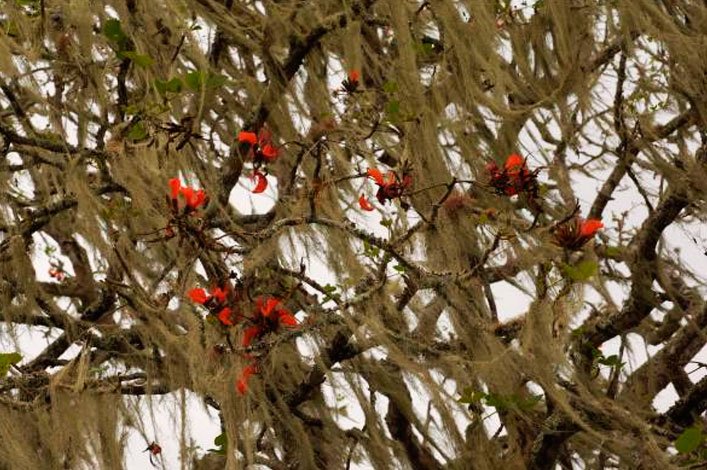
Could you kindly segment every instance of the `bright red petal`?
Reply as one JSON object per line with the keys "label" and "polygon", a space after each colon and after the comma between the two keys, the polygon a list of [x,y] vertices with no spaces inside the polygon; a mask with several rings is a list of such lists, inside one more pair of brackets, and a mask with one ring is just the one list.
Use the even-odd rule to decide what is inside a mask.
{"label": "bright red petal", "polygon": [[263,156],[266,160],[270,162],[275,160],[277,158],[278,154],[278,149],[275,147],[269,144],[265,144],[262,149],[261,152]]}
{"label": "bright red petal", "polygon": [[193,188],[189,187],[185,187],[180,189],[180,191],[185,200],[187,206],[193,208],[194,197],[194,192]]}
{"label": "bright red petal", "polygon": [[505,169],[509,171],[519,171],[523,167],[525,162],[521,156],[517,154],[511,154],[507,159],[505,163]]}
{"label": "bright red petal", "polygon": [[373,169],[368,169],[367,174],[369,177],[373,178],[376,183],[381,186],[385,184],[384,180],[383,175],[380,171],[380,170],[372,168]]}
{"label": "bright red petal", "polygon": [[250,326],[244,330],[244,335],[242,341],[242,347],[249,347],[254,339],[259,336],[261,330],[259,326]]}
{"label": "bright red petal", "polygon": [[588,238],[594,236],[598,231],[600,229],[604,227],[603,223],[599,220],[595,219],[589,219],[580,223],[580,235]]}
{"label": "bright red petal", "polygon": [[258,141],[257,136],[254,132],[246,131],[240,131],[238,135],[238,139],[239,143],[247,143],[251,145],[255,145]]}
{"label": "bright red petal", "polygon": [[280,302],[280,300],[276,298],[270,297],[266,302],[264,306],[262,306],[260,310],[263,317],[269,317],[272,312],[275,308]]}
{"label": "bright red petal", "polygon": [[189,291],[187,295],[194,302],[199,304],[203,304],[207,302],[209,298],[206,293],[204,289],[200,288],[194,288]]}
{"label": "bright red petal", "polygon": [[218,314],[218,318],[221,323],[226,326],[233,326],[234,323],[233,323],[231,315],[232,311],[229,307],[224,307]]}
{"label": "bright red petal", "polygon": [[256,185],[252,192],[256,194],[264,192],[268,185],[267,177],[263,173],[256,171],[252,178],[258,179]]}
{"label": "bright red petal", "polygon": [[284,309],[279,311],[279,324],[285,326],[290,327],[294,327],[298,325],[296,318],[288,311]]}
{"label": "bright red petal", "polygon": [[348,80],[351,82],[358,82],[360,78],[360,73],[356,70],[350,70],[348,74]]}
{"label": "bright red petal", "polygon": [[171,191],[171,198],[175,200],[178,196],[181,187],[179,178],[173,178],[169,180],[169,184]]}
{"label": "bright red petal", "polygon": [[190,207],[197,208],[203,204],[206,199],[206,195],[205,191],[200,189],[200,190],[196,191],[192,203],[194,204]]}
{"label": "bright red petal", "polygon": [[226,292],[222,289],[218,287],[215,287],[211,289],[211,295],[215,298],[221,303],[225,302],[226,298]]}
{"label": "bright red petal", "polygon": [[361,208],[362,209],[366,211],[372,211],[374,210],[374,206],[369,202],[363,194],[361,194],[358,201]]}
{"label": "bright red petal", "polygon": [[243,369],[239,378],[236,385],[238,393],[243,395],[247,392],[248,388],[248,383],[249,379],[256,371],[256,367],[253,363]]}

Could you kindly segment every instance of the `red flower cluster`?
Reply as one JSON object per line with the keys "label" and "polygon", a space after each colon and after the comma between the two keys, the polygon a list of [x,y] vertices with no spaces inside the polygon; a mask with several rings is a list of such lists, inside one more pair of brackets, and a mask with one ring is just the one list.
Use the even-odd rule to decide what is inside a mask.
{"label": "red flower cluster", "polygon": [[196,190],[191,187],[182,187],[179,178],[171,178],[169,182],[171,193],[170,197],[172,209],[175,214],[179,214],[179,196],[181,195],[185,204],[183,209],[185,214],[191,213],[200,207],[200,206],[208,204],[208,197],[203,189]]}
{"label": "red flower cluster", "polygon": [[254,167],[254,171],[252,179],[257,180],[255,188],[251,191],[254,193],[260,193],[264,192],[268,184],[266,176],[268,172],[262,172],[258,169],[264,165],[273,161],[277,158],[279,151],[272,143],[272,138],[270,132],[263,128],[256,134],[255,132],[243,130],[238,133],[238,142],[244,147],[248,149],[247,155],[252,159]]}
{"label": "red flower cluster", "polygon": [[[208,292],[201,288],[193,288],[186,294],[193,302],[204,306],[209,310],[209,314],[214,315],[222,325],[229,327],[234,325],[242,318],[250,324],[243,329],[242,346],[246,348],[269,333],[277,332],[282,327],[295,327],[299,324],[291,312],[281,305],[281,300],[274,297],[262,298],[257,298],[255,304],[256,310],[249,319],[235,313],[231,307],[227,305],[229,288],[214,287]],[[236,389],[241,394],[246,394],[248,387],[249,377],[257,372],[257,362],[253,362],[242,371],[236,383]],[[232,295],[233,300],[237,300],[238,295]]]}
{"label": "red flower cluster", "polygon": [[157,465],[153,459],[153,457],[155,457],[162,453],[161,445],[160,447],[156,442],[151,442],[148,446],[143,452],[150,452],[149,457],[150,462],[153,466],[157,466]]}
{"label": "red flower cluster", "polygon": [[[389,171],[386,179],[380,170],[376,169],[368,169],[367,176],[373,179],[378,186],[376,197],[379,202],[383,204],[396,198],[403,196],[404,192],[412,183],[412,176],[404,171],[401,179],[395,172]],[[368,211],[372,211],[373,207],[363,194],[359,198],[359,204],[362,209]]]}
{"label": "red flower cluster", "polygon": [[232,326],[235,324],[234,319],[234,313],[230,307],[226,306],[227,294],[226,290],[216,287],[210,290],[209,296],[204,289],[200,288],[191,289],[188,293],[188,297],[194,302],[205,306],[209,311],[209,313],[214,315],[223,326]]}
{"label": "red flower cluster", "polygon": [[256,299],[256,310],[250,320],[252,325],[245,329],[242,343],[243,347],[249,347],[253,341],[258,339],[271,332],[276,332],[280,326],[291,327],[297,326],[297,321],[290,311],[280,305],[280,299],[271,297],[264,301],[263,298]]}
{"label": "red flower cluster", "polygon": [[[247,327],[244,331],[242,342],[242,347],[250,347],[253,342],[272,332],[276,332],[281,327],[296,327],[298,324],[296,319],[292,313],[284,307],[280,305],[281,300],[270,296],[266,301],[261,297],[256,300],[256,310],[253,315],[249,320],[253,324]],[[248,389],[248,383],[250,376],[257,372],[257,363],[253,363],[244,368],[236,384],[236,388],[241,395],[245,394]]]}
{"label": "red flower cluster", "polygon": [[585,220],[580,217],[574,217],[573,219],[556,227],[554,231],[555,244],[570,250],[577,250],[594,237],[599,230],[604,227],[603,223],[597,219],[589,219]]}
{"label": "red flower cluster", "polygon": [[357,91],[360,84],[360,73],[356,70],[350,70],[348,74],[346,79],[342,83],[342,87],[345,92],[351,94],[355,93]]}
{"label": "red flower cluster", "polygon": [[253,374],[257,372],[257,363],[252,363],[244,368],[241,373],[241,374],[236,383],[236,388],[239,394],[245,395],[248,389],[248,383],[250,378]]}
{"label": "red flower cluster", "polygon": [[524,159],[519,154],[512,154],[506,159],[503,169],[500,169],[495,162],[489,162],[486,166],[486,170],[489,176],[490,184],[495,189],[497,193],[512,196],[523,192],[527,193],[532,197],[536,197],[538,188],[536,177],[537,177],[537,170],[532,172],[528,168]]}
{"label": "red flower cluster", "polygon": [[66,274],[62,267],[52,266],[48,271],[49,276],[50,276],[60,282],[64,280],[66,276]]}

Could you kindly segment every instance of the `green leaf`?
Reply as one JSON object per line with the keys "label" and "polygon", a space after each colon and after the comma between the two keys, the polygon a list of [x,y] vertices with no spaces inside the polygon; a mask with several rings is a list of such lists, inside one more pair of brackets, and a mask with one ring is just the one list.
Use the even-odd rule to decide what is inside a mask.
{"label": "green leaf", "polygon": [[621,247],[609,245],[610,246],[606,246],[605,251],[606,256],[610,258],[616,258],[621,256],[623,252]]}
{"label": "green leaf", "polygon": [[188,87],[194,91],[199,91],[203,86],[206,88],[217,88],[223,85],[227,82],[228,78],[223,75],[219,75],[209,74],[203,71],[197,71],[188,72],[184,77],[184,81]]}
{"label": "green leaf", "polygon": [[383,88],[382,86],[384,92],[391,94],[396,92],[398,88],[397,82],[393,81],[389,81],[385,83],[384,82]]}
{"label": "green leaf", "polygon": [[159,93],[164,94],[169,93],[180,93],[183,88],[183,84],[181,79],[175,77],[168,81],[157,79],[155,80],[154,84]]}
{"label": "green leaf", "polygon": [[582,282],[586,281],[596,274],[598,267],[597,263],[593,261],[589,260],[584,260],[574,266],[568,265],[563,265],[563,270],[568,277],[575,281]]}
{"label": "green leaf", "polygon": [[610,355],[612,356],[604,357],[600,358],[597,362],[603,365],[613,367],[617,367],[615,366],[621,367],[623,364],[619,359],[618,355]]}
{"label": "green leaf", "polygon": [[119,45],[123,45],[128,39],[122,28],[120,21],[116,19],[109,19],[104,23],[102,31],[104,36],[109,40]]}
{"label": "green leaf", "polygon": [[393,269],[399,272],[404,273],[406,270],[405,266],[399,265],[400,264],[393,266]]}
{"label": "green leaf", "polygon": [[685,429],[675,442],[675,448],[681,453],[689,453],[697,449],[702,443],[704,439],[704,436],[701,430],[695,427],[691,427]]}
{"label": "green leaf", "polygon": [[187,73],[184,80],[187,86],[194,91],[198,91],[201,87],[203,80],[203,73],[199,71],[193,71]]}
{"label": "green leaf", "polygon": [[228,78],[223,75],[215,75],[209,74],[209,75],[206,81],[206,88],[217,88],[223,86],[227,82]]}
{"label": "green leaf", "polygon": [[214,439],[214,445],[221,447],[225,446],[227,442],[227,438],[225,433],[223,433],[219,435]]}
{"label": "green leaf", "polygon": [[143,139],[147,137],[148,133],[144,126],[144,124],[140,121],[131,126],[127,134],[127,138],[133,141],[138,141]]}
{"label": "green leaf", "polygon": [[457,402],[465,404],[472,404],[470,403],[480,402],[487,397],[487,394],[481,391],[474,390],[469,387],[463,389],[461,398]]}
{"label": "green leaf", "polygon": [[380,226],[381,225],[389,229],[391,228],[393,221],[390,219],[383,218],[380,222]]}
{"label": "green leaf", "polygon": [[22,360],[22,356],[16,352],[11,353],[0,353],[0,377],[5,377],[7,374],[11,366],[18,363]]}
{"label": "green leaf", "polygon": [[153,59],[147,55],[140,54],[134,51],[122,51],[118,53],[118,57],[122,58],[126,58],[131,60],[137,65],[143,68],[148,67],[154,63]]}
{"label": "green leaf", "polygon": [[386,104],[385,109],[385,113],[389,120],[394,121],[398,121],[400,118],[400,102],[397,100],[391,100]]}

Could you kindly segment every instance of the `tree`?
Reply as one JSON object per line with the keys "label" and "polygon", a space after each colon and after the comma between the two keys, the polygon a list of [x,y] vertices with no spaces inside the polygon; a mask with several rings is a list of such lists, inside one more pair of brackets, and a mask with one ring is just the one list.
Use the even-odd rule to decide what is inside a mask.
{"label": "tree", "polygon": [[[707,381],[690,375],[707,333],[704,277],[692,265],[702,239],[685,237],[704,221],[707,168],[707,65],[704,46],[707,3],[687,0],[485,2],[441,0],[262,1],[194,0],[64,2],[37,0],[0,1],[0,134],[3,152],[0,233],[0,305],[7,339],[29,330],[54,335],[38,356],[9,348],[0,357],[0,460],[3,468],[122,468],[126,427],[139,426],[141,416],[125,402],[132,396],[193,393],[220,416],[222,430],[211,453],[196,452],[182,433],[158,438],[180,440],[182,466],[198,468],[352,468],[663,468],[705,465],[704,435]],[[514,319],[500,306],[502,285],[528,304]],[[638,367],[629,365],[636,344],[661,346]],[[657,394],[672,384],[679,398],[660,412],[653,405]],[[364,426],[347,428],[339,418],[348,410],[362,415]],[[147,446],[150,460],[160,466],[158,441]],[[670,249],[673,240],[687,240],[681,254]],[[341,401],[331,400],[331,386],[341,391]]]}

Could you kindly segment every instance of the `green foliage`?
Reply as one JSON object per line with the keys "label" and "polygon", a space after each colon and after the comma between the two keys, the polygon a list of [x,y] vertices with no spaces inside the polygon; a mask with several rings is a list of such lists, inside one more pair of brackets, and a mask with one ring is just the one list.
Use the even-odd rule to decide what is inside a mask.
{"label": "green foliage", "polygon": [[228,80],[226,76],[218,74],[213,74],[203,71],[196,70],[187,73],[184,78],[184,82],[188,88],[194,91],[199,91],[202,87],[207,89],[218,88],[224,85]]}
{"label": "green foliage", "polygon": [[696,450],[705,441],[705,436],[700,428],[690,427],[684,430],[676,440],[674,444],[677,451],[684,454],[690,453]]}
{"label": "green foliage", "polygon": [[122,51],[118,53],[118,58],[126,58],[131,60],[137,65],[143,68],[146,68],[150,66],[154,63],[154,60],[150,57],[148,55],[140,54],[134,51]]}
{"label": "green foliage", "polygon": [[227,438],[225,433],[218,435],[214,440],[214,445],[218,448],[210,449],[207,451],[221,455],[225,455],[227,447]]}
{"label": "green foliage", "polygon": [[11,366],[19,363],[22,359],[22,355],[16,352],[11,353],[0,353],[0,377],[5,377],[7,374]]}
{"label": "green foliage", "polygon": [[127,134],[127,138],[133,141],[137,141],[145,139],[148,135],[148,132],[144,125],[142,121],[138,121],[138,122],[132,125],[129,130]]}
{"label": "green foliage", "polygon": [[167,81],[158,79],[154,81],[155,88],[162,94],[173,93],[180,93],[183,88],[183,81],[179,78],[175,77]]}
{"label": "green foliage", "polygon": [[565,275],[566,276],[574,281],[580,282],[584,282],[588,280],[598,272],[598,265],[595,261],[589,260],[583,260],[573,266],[565,264],[562,265],[562,270]]}

